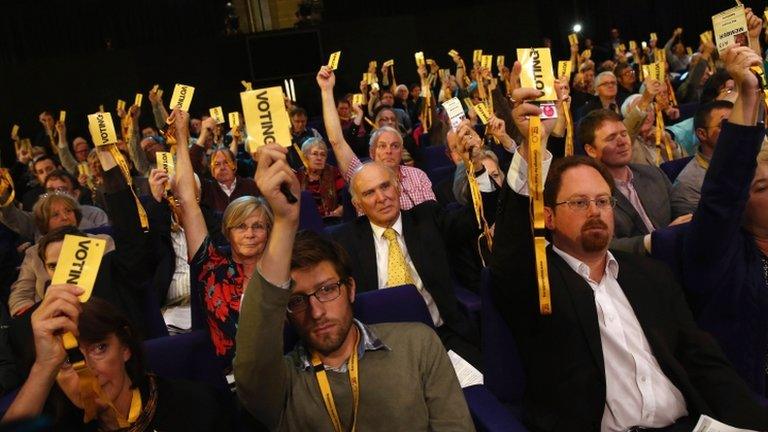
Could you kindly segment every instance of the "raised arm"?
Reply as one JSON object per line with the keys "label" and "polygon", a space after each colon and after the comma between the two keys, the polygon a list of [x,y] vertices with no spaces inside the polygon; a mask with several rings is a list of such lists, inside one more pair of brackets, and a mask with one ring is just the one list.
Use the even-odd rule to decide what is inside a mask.
{"label": "raised arm", "polygon": [[751,8],[746,8],[745,11],[748,28],[749,45],[758,56],[762,57],[762,54],[760,46],[760,35],[762,34],[763,20],[758,15],[754,14]]}
{"label": "raised arm", "polygon": [[132,132],[127,143],[129,154],[137,171],[142,175],[147,175],[151,168],[150,163],[146,155],[140,146],[140,137],[141,137],[138,125],[138,120],[140,113],[139,107],[135,106],[131,106],[125,115],[130,116],[130,128],[132,128]]}
{"label": "raised arm", "polygon": [[701,270],[699,277],[695,274],[688,276],[698,278],[702,283],[686,284],[686,289],[706,297],[711,294],[707,289],[726,276],[722,272],[728,268],[722,264],[735,252],[734,247],[741,234],[744,213],[756,167],[756,158],[765,134],[763,128],[757,126],[757,107],[762,101],[759,94],[757,79],[748,68],[761,63],[760,58],[747,47],[730,47],[723,55],[727,70],[740,90],[729,119],[725,121],[701,189],[701,198],[684,245],[686,251],[685,260]]}
{"label": "raised arm", "polygon": [[351,163],[356,157],[353,151],[344,138],[340,120],[336,109],[333,91],[335,83],[335,76],[333,71],[326,66],[322,66],[316,77],[321,93],[324,123],[328,137],[337,160],[338,167],[342,174],[346,173]]}
{"label": "raised arm", "polygon": [[237,393],[245,407],[261,422],[270,429],[276,429],[284,412],[290,384],[288,367],[283,357],[283,330],[290,291],[290,264],[293,244],[298,225],[299,203],[289,204],[280,189],[282,184],[288,184],[293,194],[300,197],[300,186],[286,159],[287,150],[276,145],[268,145],[260,149],[258,155],[258,166],[255,178],[259,189],[269,204],[274,214],[274,223],[267,246],[242,300],[236,343],[237,351],[234,361],[234,370]]}
{"label": "raised arm", "polygon": [[661,83],[649,77],[644,81],[645,89],[639,101],[635,107],[629,111],[623,122],[627,130],[629,137],[633,142],[648,114],[647,109],[661,89]]}
{"label": "raised arm", "polygon": [[198,194],[188,148],[189,130],[188,132],[189,116],[187,112],[175,109],[171,115],[176,128],[177,152],[175,180],[172,184],[175,197],[179,200],[181,208],[181,223],[184,228],[189,258],[193,257],[203,243],[208,233],[204,218],[198,202]]}
{"label": "raised arm", "polygon": [[63,167],[70,173],[74,175],[78,175],[78,164],[70,150],[67,136],[66,123],[57,120],[55,127],[58,133],[58,144],[60,161]]}
{"label": "raised arm", "polygon": [[166,120],[169,115],[163,104],[162,99],[158,92],[154,90],[150,90],[148,93],[148,97],[150,101],[152,108],[153,116],[156,126],[159,130],[163,129],[166,125]]}

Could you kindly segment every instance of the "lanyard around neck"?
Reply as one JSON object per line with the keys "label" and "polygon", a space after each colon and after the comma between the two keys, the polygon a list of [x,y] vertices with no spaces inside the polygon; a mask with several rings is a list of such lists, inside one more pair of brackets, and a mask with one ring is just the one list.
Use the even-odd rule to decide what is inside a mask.
{"label": "lanyard around neck", "polygon": [[[323,399],[327,411],[332,421],[335,432],[343,432],[341,422],[334,400],[332,392],[325,368],[316,351],[312,351],[312,363]],[[353,397],[353,411],[351,432],[355,431],[357,415],[359,403],[359,390],[358,349],[360,337],[360,332],[358,328],[354,349],[348,363],[349,378]]]}

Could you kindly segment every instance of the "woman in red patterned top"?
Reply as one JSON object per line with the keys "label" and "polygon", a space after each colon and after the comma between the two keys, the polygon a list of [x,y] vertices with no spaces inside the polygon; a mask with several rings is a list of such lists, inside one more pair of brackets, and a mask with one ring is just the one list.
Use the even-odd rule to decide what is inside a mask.
{"label": "woman in red patterned top", "polygon": [[319,212],[326,224],[339,222],[343,214],[343,208],[340,198],[345,182],[337,168],[327,163],[328,148],[321,138],[308,138],[303,143],[301,149],[309,162],[309,169],[303,167],[296,173],[303,190],[307,190],[311,192]]}
{"label": "woman in red patterned top", "polygon": [[232,201],[226,208],[223,215],[222,231],[232,247],[230,254],[212,244],[198,201],[199,193],[196,189],[188,148],[188,113],[176,110],[172,115],[176,126],[177,150],[176,173],[173,191],[180,203],[181,223],[184,229],[190,265],[190,276],[193,310],[202,308],[217,355],[232,360],[235,350],[234,344],[241,298],[258,261],[263,253],[272,225],[272,213],[266,202],[260,197],[244,196]]}

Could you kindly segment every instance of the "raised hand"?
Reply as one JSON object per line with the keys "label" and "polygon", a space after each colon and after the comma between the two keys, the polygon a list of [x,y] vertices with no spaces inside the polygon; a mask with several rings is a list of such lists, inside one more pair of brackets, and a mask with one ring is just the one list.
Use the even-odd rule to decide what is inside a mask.
{"label": "raised hand", "polygon": [[169,176],[163,169],[153,168],[150,173],[148,180],[150,188],[151,194],[157,202],[161,202],[164,195],[165,188],[169,180]]}
{"label": "raised hand", "polygon": [[[513,91],[512,97],[516,101],[516,105],[511,114],[516,126],[522,135],[527,138],[529,131],[529,116],[539,116],[543,111],[537,106],[527,102],[539,97],[544,93],[539,90],[532,88],[518,88]],[[543,142],[548,137],[555,125],[556,119],[541,120],[544,127],[544,133],[542,137]]]}
{"label": "raised hand", "polygon": [[35,348],[35,363],[54,370],[62,365],[66,357],[66,352],[60,338],[60,334],[68,332],[78,335],[78,321],[82,308],[81,304],[77,296],[83,293],[82,288],[69,284],[57,284],[49,287],[41,304],[31,315],[31,323]]}
{"label": "raised hand", "polygon": [[275,144],[269,144],[259,148],[254,157],[257,161],[257,170],[255,174],[255,180],[260,191],[269,204],[276,221],[297,223],[299,214],[299,206],[294,203],[289,202],[282,190],[287,185],[291,193],[297,198],[300,194],[300,184],[295,174],[288,164],[286,157],[288,149]]}
{"label": "raised hand", "polygon": [[335,85],[335,75],[332,69],[326,66],[322,66],[319,71],[316,77],[316,80],[321,91],[332,91]]}

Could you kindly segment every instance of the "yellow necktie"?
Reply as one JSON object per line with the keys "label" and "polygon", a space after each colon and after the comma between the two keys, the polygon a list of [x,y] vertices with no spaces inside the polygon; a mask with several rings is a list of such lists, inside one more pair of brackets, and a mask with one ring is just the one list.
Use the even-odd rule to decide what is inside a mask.
{"label": "yellow necktie", "polygon": [[403,253],[397,240],[397,234],[392,228],[388,228],[383,232],[383,237],[388,240],[389,247],[388,262],[388,276],[386,285],[389,287],[415,283],[407,266]]}

